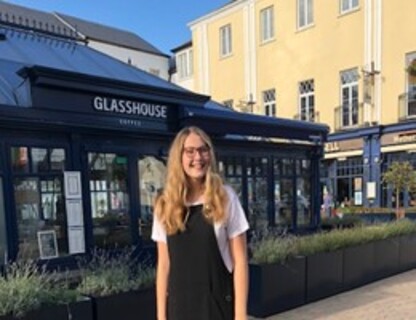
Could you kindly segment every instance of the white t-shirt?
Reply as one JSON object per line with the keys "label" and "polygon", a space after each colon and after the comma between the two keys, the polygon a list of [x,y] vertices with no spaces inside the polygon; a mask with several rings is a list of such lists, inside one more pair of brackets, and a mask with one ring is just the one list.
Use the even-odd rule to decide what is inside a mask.
{"label": "white t-shirt", "polygon": [[[222,223],[213,223],[219,249],[225,265],[230,273],[233,271],[233,265],[230,251],[229,240],[243,233],[249,229],[249,225],[237,195],[231,187],[226,185],[225,189],[228,195],[228,203],[226,213],[227,217]],[[167,237],[165,229],[156,216],[155,216],[153,221],[152,234],[152,238],[155,242],[159,241],[167,243]]]}

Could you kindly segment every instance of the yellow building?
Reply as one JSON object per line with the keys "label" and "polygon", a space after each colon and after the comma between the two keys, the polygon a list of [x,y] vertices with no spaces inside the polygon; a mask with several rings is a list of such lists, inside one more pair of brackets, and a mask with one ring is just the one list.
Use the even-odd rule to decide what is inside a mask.
{"label": "yellow building", "polygon": [[[300,0],[236,0],[189,23],[192,34],[192,41],[185,49],[192,49],[192,74],[187,76],[192,78],[192,89],[197,92],[210,95],[213,99],[241,111],[301,120],[322,122],[330,125],[332,133],[326,146],[326,161],[328,172],[326,178],[322,179],[335,204],[343,202],[356,205],[392,206],[392,191],[380,183],[382,174],[392,161],[406,159],[416,164],[416,124],[413,120],[416,116],[416,51],[414,13],[416,9],[416,0],[393,1],[385,0],[340,0],[336,1]],[[406,205],[412,202],[407,193],[403,198]]]}

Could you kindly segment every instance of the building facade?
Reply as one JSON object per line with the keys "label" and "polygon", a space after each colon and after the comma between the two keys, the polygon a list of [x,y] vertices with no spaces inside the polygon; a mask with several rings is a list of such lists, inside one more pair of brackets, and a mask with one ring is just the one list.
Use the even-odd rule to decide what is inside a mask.
{"label": "building facade", "polygon": [[236,189],[254,231],[274,225],[294,230],[315,228],[319,221],[319,204],[312,195],[319,193],[319,166],[328,130],[327,126],[235,112],[212,101],[209,96],[195,94],[155,76],[128,65],[79,43],[76,39],[0,22],[0,265],[11,259],[39,259],[47,262],[50,267],[75,264],[75,256],[86,254],[95,248],[112,248],[132,245],[150,253],[154,253],[154,245],[150,239],[152,220],[152,202],[164,183],[166,159],[170,143],[177,132],[185,126],[194,125],[201,127],[214,139],[220,170],[226,181]]}
{"label": "building facade", "polygon": [[[412,13],[416,6],[413,0],[404,0],[399,4],[384,0],[344,0],[332,1],[294,0],[239,0],[230,2],[219,9],[188,23],[192,33],[193,67],[193,89],[197,92],[210,95],[215,100],[231,106],[237,110],[259,114],[328,124],[331,128],[325,155],[326,176],[322,178],[324,192],[330,193],[336,206],[343,202],[351,205],[380,207],[392,205],[392,190],[380,182],[383,173],[392,161],[405,159],[415,163],[414,158],[416,127],[415,117],[416,49],[413,38],[416,27],[413,22]],[[411,205],[412,195],[405,194],[403,199],[404,205]]]}

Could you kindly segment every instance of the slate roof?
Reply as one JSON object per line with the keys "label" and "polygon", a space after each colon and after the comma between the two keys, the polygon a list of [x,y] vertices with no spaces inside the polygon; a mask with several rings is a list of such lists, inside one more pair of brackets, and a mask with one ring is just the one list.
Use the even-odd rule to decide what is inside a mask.
{"label": "slate roof", "polygon": [[129,31],[123,30],[93,22],[88,21],[74,17],[61,13],[50,13],[0,1],[0,22],[5,24],[16,25],[33,30],[38,30],[47,33],[55,34],[61,36],[87,40],[90,39],[124,47],[161,56],[169,57],[144,39],[139,36]]}
{"label": "slate roof", "polygon": [[84,37],[95,40],[112,44],[117,44],[126,47],[154,54],[167,56],[155,47],[137,35],[131,32],[107,26],[101,24],[88,21],[60,13],[55,13],[56,16],[68,24]]}
{"label": "slate roof", "polygon": [[0,22],[5,24],[14,25],[18,25],[24,28],[40,31],[66,37],[76,37],[76,35],[71,28],[62,23],[62,22],[53,15],[49,13],[12,4],[0,1]]}

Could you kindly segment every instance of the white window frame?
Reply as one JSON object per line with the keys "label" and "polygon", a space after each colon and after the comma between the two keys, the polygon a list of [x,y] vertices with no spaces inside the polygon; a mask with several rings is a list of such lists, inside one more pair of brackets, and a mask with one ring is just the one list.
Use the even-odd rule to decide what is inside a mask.
{"label": "white window frame", "polygon": [[264,43],[273,40],[275,35],[274,32],[274,6],[270,6],[266,8],[265,8],[260,11],[260,35],[261,43]]}
{"label": "white window frame", "polygon": [[355,10],[359,7],[359,0],[340,0],[340,13],[342,14]]}
{"label": "white window frame", "polygon": [[314,22],[314,0],[297,0],[297,23],[298,29],[302,29],[307,27],[313,24]]}
{"label": "white window frame", "polygon": [[298,86],[298,91],[299,97],[298,106],[299,110],[300,120],[314,122],[315,112],[315,86],[314,79],[308,79],[310,80],[301,81]]}
{"label": "white window frame", "polygon": [[184,51],[177,54],[176,57],[176,65],[177,69],[178,79],[185,79],[191,77],[193,74],[193,49],[189,49]]}
{"label": "white window frame", "polygon": [[222,57],[226,57],[232,54],[232,33],[231,24],[223,25],[220,29],[220,56]]}
{"label": "white window frame", "polygon": [[270,116],[275,117],[276,115],[276,90],[274,89],[270,89],[262,92],[263,103],[264,113],[266,116]]}
{"label": "white window frame", "polygon": [[[341,108],[340,112],[341,120],[341,127],[351,127],[356,126],[360,123],[359,114],[359,76],[357,68],[353,69],[345,70],[340,73],[340,94]],[[352,76],[348,77],[352,80],[347,82],[342,80],[346,77],[349,72]],[[345,101],[343,93],[346,89],[348,93],[347,99]],[[344,116],[344,110],[348,111],[346,122]],[[357,92],[357,96],[354,100],[353,92]]]}

